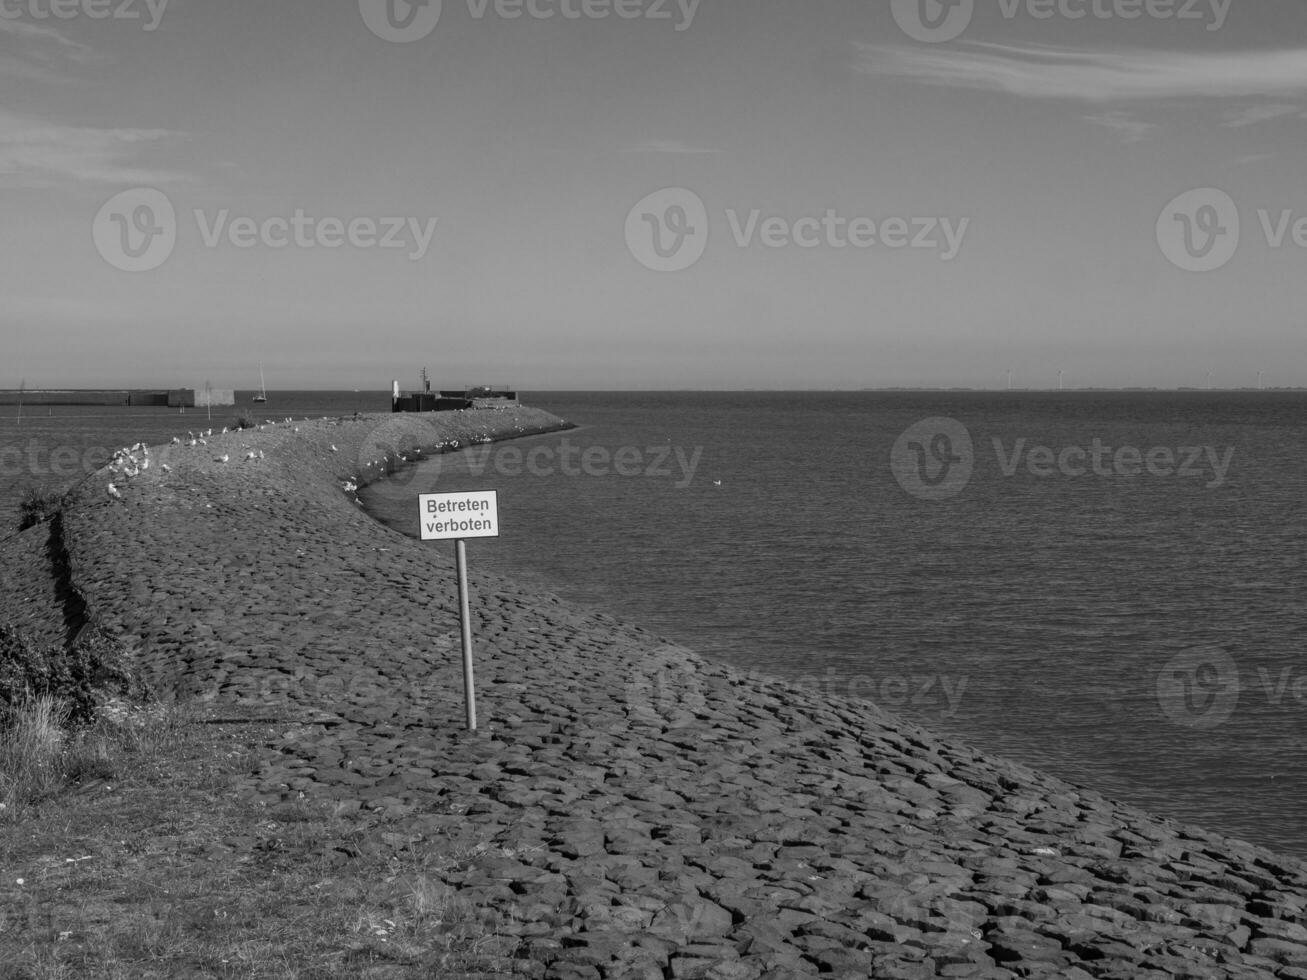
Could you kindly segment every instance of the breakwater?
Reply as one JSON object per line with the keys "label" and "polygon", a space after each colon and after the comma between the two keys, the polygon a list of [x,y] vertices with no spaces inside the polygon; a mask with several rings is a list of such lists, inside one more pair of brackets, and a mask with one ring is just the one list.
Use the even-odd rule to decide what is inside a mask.
{"label": "breakwater", "polygon": [[[514,410],[284,424],[153,450],[150,467],[108,493],[109,474],[100,472],[74,490],[61,520],[0,542],[0,617],[57,641],[70,633],[70,617],[91,617],[133,646],[141,673],[163,693],[214,701],[234,713],[280,721],[275,757],[245,781],[243,791],[271,802],[303,795],[384,813],[396,841],[473,852],[474,858],[440,873],[463,901],[494,916],[499,931],[518,940],[518,957],[491,972],[544,977],[1134,977],[1307,976],[1307,868],[1287,857],[1150,815],[914,727],[861,701],[831,697],[708,662],[641,629],[578,611],[472,568],[481,732],[463,732],[457,622],[450,551],[392,534],[362,514],[349,488],[390,474],[396,455],[553,428],[548,415]],[[325,841],[324,850],[347,862],[350,843]]]}
{"label": "breakwater", "polygon": [[121,406],[190,408],[211,406],[224,407],[235,405],[235,392],[231,389],[181,389],[54,389],[0,390],[0,405],[35,407],[70,406]]}

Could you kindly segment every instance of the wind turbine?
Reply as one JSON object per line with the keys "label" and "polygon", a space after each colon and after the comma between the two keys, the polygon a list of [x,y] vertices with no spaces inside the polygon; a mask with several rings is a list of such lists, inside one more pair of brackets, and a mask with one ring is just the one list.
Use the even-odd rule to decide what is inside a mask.
{"label": "wind turbine", "polygon": [[1062,370],[1058,370],[1059,391],[1064,390],[1064,376],[1065,372]]}

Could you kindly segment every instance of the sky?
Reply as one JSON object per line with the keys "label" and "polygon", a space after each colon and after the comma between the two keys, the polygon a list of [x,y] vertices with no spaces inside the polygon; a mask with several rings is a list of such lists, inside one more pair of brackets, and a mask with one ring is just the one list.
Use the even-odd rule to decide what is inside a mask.
{"label": "sky", "polygon": [[1307,157],[1307,5],[1300,0],[527,0],[14,0],[0,0],[0,387],[257,386],[261,365],[270,389],[414,387],[425,365],[437,387],[500,383],[522,389],[1006,387],[1107,386],[1254,386],[1307,385]]}

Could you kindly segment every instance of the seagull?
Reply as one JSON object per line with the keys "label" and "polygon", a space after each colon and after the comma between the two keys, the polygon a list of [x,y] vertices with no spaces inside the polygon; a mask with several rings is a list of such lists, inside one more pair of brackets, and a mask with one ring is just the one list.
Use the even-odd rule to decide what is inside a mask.
{"label": "seagull", "polygon": [[166,473],[171,472],[171,467],[167,464],[162,464],[161,466],[162,470]]}
{"label": "seagull", "polygon": [[722,481],[720,480],[713,480],[713,485],[718,487],[722,486]]}
{"label": "seagull", "polygon": [[335,453],[340,452],[335,444],[330,445],[330,452]]}
{"label": "seagull", "polygon": [[178,445],[182,442],[179,437],[174,436],[170,442],[174,445]]}
{"label": "seagull", "polygon": [[247,460],[253,460],[258,458],[256,453],[252,450],[246,453],[244,458]]}
{"label": "seagull", "polygon": [[107,488],[107,492],[110,497],[116,500],[122,500],[122,495],[116,486],[112,483],[110,483]]}
{"label": "seagull", "polygon": [[215,458],[215,462],[225,463],[229,461],[229,454],[222,454],[224,455]]}

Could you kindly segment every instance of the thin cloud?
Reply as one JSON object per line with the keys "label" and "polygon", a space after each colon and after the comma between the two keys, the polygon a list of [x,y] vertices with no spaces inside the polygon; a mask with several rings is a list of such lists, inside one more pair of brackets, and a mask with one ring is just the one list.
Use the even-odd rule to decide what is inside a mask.
{"label": "thin cloud", "polygon": [[111,183],[156,183],[186,179],[180,174],[138,165],[136,159],[142,152],[175,135],[168,130],[127,128],[104,129],[63,125],[0,111],[0,183],[12,186],[53,186],[70,182]]}
{"label": "thin cloud", "polygon": [[9,34],[28,41],[45,41],[50,42],[66,50],[71,54],[83,57],[90,57],[93,51],[89,46],[72,40],[54,28],[22,22],[14,19],[0,18],[0,34]]}
{"label": "thin cloud", "polygon": [[699,155],[714,154],[720,152],[715,149],[691,145],[677,140],[650,140],[641,142],[633,146],[625,148],[620,152],[627,153],[687,155]]}
{"label": "thin cloud", "polygon": [[28,80],[51,84],[63,83],[70,80],[68,76],[34,64],[29,60],[0,55],[0,76],[10,80]]}
{"label": "thin cloud", "polygon": [[1307,118],[1307,113],[1301,105],[1277,103],[1273,104],[1249,106],[1228,112],[1223,123],[1227,127],[1238,128],[1286,117]]}
{"label": "thin cloud", "polygon": [[1120,134],[1126,142],[1136,142],[1141,140],[1156,128],[1156,124],[1146,122],[1135,118],[1125,113],[1111,111],[1098,114],[1087,115],[1083,118],[1088,122],[1108,128]]}
{"label": "thin cloud", "polygon": [[975,42],[945,49],[859,44],[856,68],[863,73],[956,88],[1007,93],[1030,99],[1074,100],[1101,103],[1190,98],[1278,97],[1307,96],[1307,49],[1221,53],[1186,53],[1166,51],[1089,51],[1040,46],[997,45]]}
{"label": "thin cloud", "polygon": [[98,60],[94,50],[86,45],[72,40],[56,29],[15,20],[0,18],[0,42],[6,50],[0,53],[0,74],[11,77],[48,81],[67,81],[61,70],[70,62],[80,65]]}

